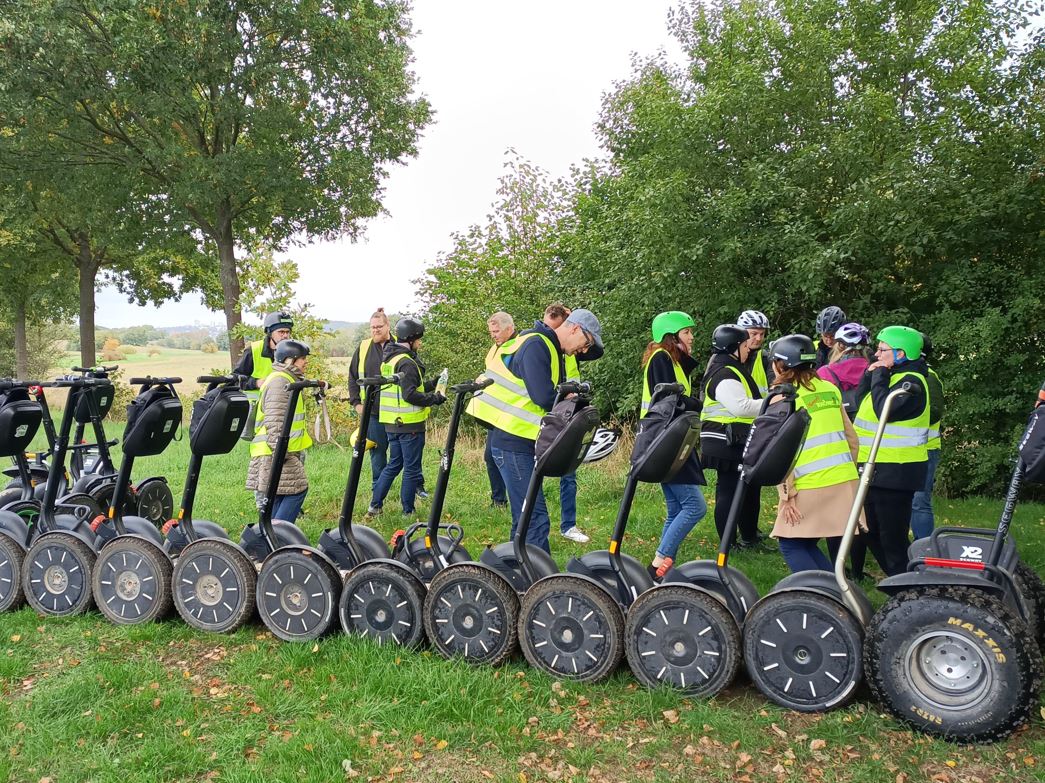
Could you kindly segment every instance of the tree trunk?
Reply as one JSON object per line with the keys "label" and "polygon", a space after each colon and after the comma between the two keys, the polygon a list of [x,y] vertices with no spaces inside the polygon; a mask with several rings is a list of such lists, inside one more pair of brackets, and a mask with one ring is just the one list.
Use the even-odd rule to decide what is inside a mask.
{"label": "tree trunk", "polygon": [[15,372],[17,378],[25,380],[28,376],[28,351],[26,329],[26,310],[24,302],[19,302],[15,308],[14,326]]}
{"label": "tree trunk", "polygon": [[89,240],[82,236],[78,240],[79,252],[77,262],[79,273],[79,324],[81,367],[93,367],[96,363],[95,332],[95,288],[98,263],[91,251]]}
{"label": "tree trunk", "polygon": [[242,321],[240,306],[241,289],[236,262],[231,214],[227,207],[219,207],[217,226],[218,235],[216,238],[219,256],[219,274],[223,295],[223,306],[229,338],[229,346],[231,367],[236,367],[245,346],[242,336],[234,336],[234,330]]}

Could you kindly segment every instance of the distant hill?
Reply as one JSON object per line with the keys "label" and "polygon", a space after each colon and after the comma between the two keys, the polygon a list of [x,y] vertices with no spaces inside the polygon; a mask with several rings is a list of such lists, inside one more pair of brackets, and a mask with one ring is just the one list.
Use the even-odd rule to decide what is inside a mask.
{"label": "distant hill", "polygon": [[327,322],[324,327],[324,331],[329,332],[335,332],[344,329],[353,329],[368,322],[360,322],[338,321],[332,320]]}

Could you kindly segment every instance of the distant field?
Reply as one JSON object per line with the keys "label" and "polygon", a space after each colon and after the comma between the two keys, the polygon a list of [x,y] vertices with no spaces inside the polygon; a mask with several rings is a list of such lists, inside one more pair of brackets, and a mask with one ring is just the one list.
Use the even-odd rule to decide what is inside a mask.
{"label": "distant field", "polygon": [[[158,347],[159,353],[153,356],[148,355],[148,348],[137,347],[137,352],[117,361],[109,362],[97,362],[119,366],[124,372],[122,378],[125,382],[131,377],[149,375],[156,376],[179,377],[183,378],[185,391],[190,391],[197,387],[194,379],[200,375],[209,374],[215,368],[227,373],[229,367],[228,352],[206,353],[199,351],[162,347]],[[52,376],[68,372],[70,367],[78,365],[80,361],[79,353],[70,352],[65,355],[63,362],[49,373]]]}

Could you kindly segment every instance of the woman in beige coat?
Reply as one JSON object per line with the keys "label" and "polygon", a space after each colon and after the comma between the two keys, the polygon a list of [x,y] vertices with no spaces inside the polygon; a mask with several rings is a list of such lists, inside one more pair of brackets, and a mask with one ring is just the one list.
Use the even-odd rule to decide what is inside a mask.
{"label": "woman in beige coat", "polygon": [[833,570],[833,563],[819,548],[820,539],[826,539],[831,559],[835,557],[857,491],[858,477],[856,466],[859,444],[858,437],[844,409],[841,393],[833,384],[818,378],[815,367],[816,352],[811,339],[803,335],[790,335],[773,342],[769,351],[778,384],[791,384],[797,391],[796,407],[806,409],[811,418],[810,428],[793,470],[779,487],[780,502],[772,536],[779,540],[781,552],[792,572],[811,570]]}

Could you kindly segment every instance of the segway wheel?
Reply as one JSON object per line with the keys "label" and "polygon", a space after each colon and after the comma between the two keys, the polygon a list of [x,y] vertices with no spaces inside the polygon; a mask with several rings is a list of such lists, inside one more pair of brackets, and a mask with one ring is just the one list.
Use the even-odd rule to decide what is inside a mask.
{"label": "segway wheel", "polygon": [[1037,702],[1042,672],[1040,653],[1025,622],[999,600],[976,589],[943,587],[904,591],[891,598],[873,617],[866,634],[864,666],[873,695],[898,719],[927,734],[965,743],[993,742],[1002,739],[1027,722]]}
{"label": "segway wheel", "polygon": [[19,500],[6,506],[3,510],[9,511],[16,514],[26,523],[27,527],[32,528],[40,517],[40,502],[33,500],[29,500],[23,501]]}
{"label": "segway wheel", "polygon": [[310,641],[327,633],[333,625],[341,591],[341,578],[336,569],[322,559],[299,550],[277,551],[265,561],[257,580],[256,595],[259,615],[267,628],[277,637],[286,641]]}
{"label": "segway wheel", "polygon": [[546,578],[534,584],[523,597],[520,613],[519,639],[524,655],[531,665],[555,677],[583,682],[599,682],[609,677],[619,664],[623,655],[624,618],[619,605],[601,588],[586,580],[567,575],[559,575]]}
{"label": "segway wheel", "polygon": [[137,515],[147,519],[159,528],[165,521],[171,518],[173,512],[174,500],[168,483],[158,478],[144,480],[136,489],[137,509]]}
{"label": "segway wheel", "polygon": [[257,575],[253,562],[238,548],[230,542],[204,538],[186,547],[175,563],[172,576],[172,584],[175,608],[186,623],[199,630],[218,633],[231,633],[249,621],[254,612]]}
{"label": "segway wheel", "polygon": [[1020,591],[1025,602],[1030,616],[1030,623],[1040,651],[1045,652],[1045,583],[1035,570],[1022,561],[1019,561],[1013,573],[1015,584]]}
{"label": "segway wheel", "polygon": [[[103,507],[92,495],[81,492],[76,492],[58,498],[56,509],[57,513],[69,514],[79,520],[88,522],[103,514]],[[105,504],[104,512],[108,510],[108,504]]]}
{"label": "segway wheel", "polygon": [[0,532],[0,612],[12,610],[21,607],[25,600],[21,576],[21,571],[25,552],[21,546],[6,534]]}
{"label": "segway wheel", "polygon": [[173,603],[171,581],[173,567],[169,559],[155,546],[135,537],[116,539],[101,549],[93,572],[92,585],[95,603],[106,618],[117,625],[132,625],[153,622],[168,615]]}
{"label": "segway wheel", "polygon": [[821,712],[840,707],[852,700],[863,674],[862,661],[863,634],[860,624],[845,607],[822,595],[802,592],[782,592],[769,595],[753,607],[746,617],[743,632],[745,666],[752,681],[761,693],[780,706],[800,712]]}
{"label": "segway wheel", "polygon": [[424,639],[424,629],[422,615],[425,590],[420,580],[404,568],[388,563],[370,563],[358,567],[349,574],[343,588],[339,608],[341,626],[347,634],[376,640],[378,644],[390,643],[408,647],[418,647]]}
{"label": "segway wheel", "polygon": [[503,578],[485,568],[471,565],[457,565],[443,570],[433,578],[424,602],[424,628],[431,643],[445,658],[457,657],[474,664],[500,665],[512,655],[517,645],[519,597]]}
{"label": "segway wheel", "polygon": [[704,592],[681,585],[666,585],[651,590],[640,596],[629,609],[624,633],[625,651],[630,667],[639,681],[650,688],[666,685],[692,696],[712,698],[732,683],[740,666],[741,652],[741,635],[734,618],[721,602]]}
{"label": "segway wheel", "polygon": [[22,582],[28,603],[39,613],[46,616],[66,616],[84,613],[92,607],[91,574],[96,558],[94,551],[79,539],[69,534],[51,533],[39,538],[29,549],[22,564]]}

